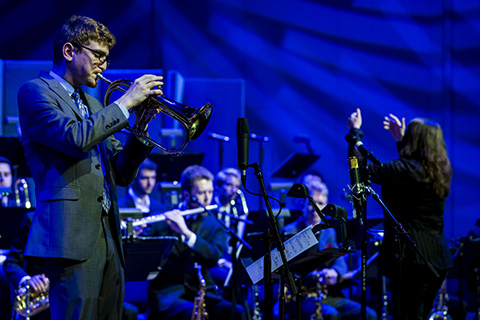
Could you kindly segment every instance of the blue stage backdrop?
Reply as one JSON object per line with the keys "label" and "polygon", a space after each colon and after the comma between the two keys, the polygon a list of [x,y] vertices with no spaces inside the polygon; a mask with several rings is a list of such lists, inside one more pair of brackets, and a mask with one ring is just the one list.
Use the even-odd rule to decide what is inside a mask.
{"label": "blue stage backdrop", "polygon": [[[183,99],[190,105],[198,107],[208,102],[214,103],[214,117],[207,131],[230,136],[232,140],[224,145],[223,166],[236,166],[235,124],[238,116],[247,116],[252,133],[269,137],[269,142],[250,141],[250,162],[261,162],[266,184],[287,180],[271,176],[281,163],[294,152],[307,153],[307,144],[294,142],[296,137],[310,138],[312,151],[321,157],[311,166],[323,174],[330,190],[330,202],[347,207],[351,216],[351,207],[342,197],[349,181],[347,163],[346,124],[348,115],[360,106],[364,118],[365,144],[382,162],[397,157],[394,139],[381,127],[384,116],[391,113],[409,120],[418,116],[433,118],[442,125],[454,170],[454,177],[446,208],[446,231],[449,238],[466,236],[480,216],[478,197],[480,174],[471,164],[480,156],[480,141],[476,116],[480,113],[480,77],[479,62],[480,2],[467,0],[425,1],[340,1],[162,0],[83,1],[73,4],[60,1],[6,0],[0,2],[0,58],[6,60],[51,60],[54,31],[72,14],[86,15],[105,23],[117,37],[118,42],[111,54],[113,69],[146,69],[178,72],[185,79]],[[219,166],[218,143],[205,136],[187,146],[187,152],[206,152],[204,165],[215,172]],[[3,73],[1,79],[2,117],[16,114],[16,104],[5,100],[5,96],[16,96],[15,76],[8,77]],[[380,207],[369,197],[368,216],[382,217]],[[258,184],[252,170],[248,170],[248,187],[258,191]],[[2,135],[13,135],[17,132],[9,125],[2,125]],[[256,198],[248,198],[252,210],[261,205]]]}

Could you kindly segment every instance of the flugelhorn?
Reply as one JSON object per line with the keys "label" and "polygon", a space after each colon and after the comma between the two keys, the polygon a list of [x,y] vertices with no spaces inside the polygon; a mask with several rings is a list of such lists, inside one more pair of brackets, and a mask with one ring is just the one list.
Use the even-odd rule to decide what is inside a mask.
{"label": "flugelhorn", "polygon": [[[181,153],[189,141],[197,139],[205,129],[208,123],[212,113],[212,106],[209,102],[199,109],[190,107],[163,96],[149,97],[141,104],[136,107],[140,118],[133,127],[127,126],[127,130],[139,137],[149,142],[166,153],[175,155]],[[179,122],[183,125],[185,133],[185,138],[183,144],[177,148],[169,148],[162,145],[150,138],[147,132],[147,127],[149,120],[145,117],[148,113],[148,109],[158,109],[163,113],[171,117]],[[102,75],[98,73],[98,77],[109,84],[104,99],[104,104],[109,106],[111,94],[117,90],[125,93],[134,81],[126,79],[121,79],[113,81],[108,80]]]}

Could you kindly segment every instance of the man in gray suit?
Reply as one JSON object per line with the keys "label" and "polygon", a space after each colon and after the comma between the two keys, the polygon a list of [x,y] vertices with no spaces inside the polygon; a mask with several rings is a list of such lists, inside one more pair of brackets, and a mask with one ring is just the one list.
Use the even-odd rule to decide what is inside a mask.
{"label": "man in gray suit", "polygon": [[[24,84],[20,89],[18,95],[19,116],[25,153],[35,183],[37,202],[25,251],[25,256],[43,262],[50,285],[50,302],[52,319],[120,319],[124,294],[124,264],[115,185],[126,186],[134,180],[139,166],[154,147],[131,134],[123,147],[112,135],[128,125],[129,110],[150,97],[161,95],[162,76],[145,75],[137,79],[119,99],[104,107],[99,101],[81,90],[81,86],[96,87],[98,77],[107,67],[109,50],[115,45],[115,38],[104,25],[87,17],[72,16],[63,26],[55,38],[53,68],[50,73],[42,72],[39,77]],[[149,121],[156,115],[153,111]]]}

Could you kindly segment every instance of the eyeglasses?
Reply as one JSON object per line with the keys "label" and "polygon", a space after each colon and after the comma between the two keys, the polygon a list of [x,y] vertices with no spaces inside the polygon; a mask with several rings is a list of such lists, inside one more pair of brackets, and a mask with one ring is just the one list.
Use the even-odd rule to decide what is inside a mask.
{"label": "eyeglasses", "polygon": [[90,51],[94,54],[95,58],[99,61],[101,65],[105,63],[107,64],[107,68],[110,65],[111,61],[108,56],[109,55],[105,55],[104,53],[79,44],[77,43],[73,43],[74,46],[80,47],[86,49]]}

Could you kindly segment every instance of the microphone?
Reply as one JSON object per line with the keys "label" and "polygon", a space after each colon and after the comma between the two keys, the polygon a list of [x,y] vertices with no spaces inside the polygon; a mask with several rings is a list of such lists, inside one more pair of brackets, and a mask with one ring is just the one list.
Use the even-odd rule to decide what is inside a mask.
{"label": "microphone", "polygon": [[246,170],[248,167],[248,162],[249,140],[250,135],[249,132],[248,119],[241,117],[237,119],[237,137],[238,159],[238,167],[241,171],[242,182],[245,186],[246,178]]}
{"label": "microphone", "polygon": [[269,141],[269,137],[268,136],[264,136],[258,135],[254,133],[251,133],[250,136],[251,139],[254,140],[258,141],[267,142]]}
{"label": "microphone", "polygon": [[345,138],[348,143],[353,144],[360,152],[364,156],[375,164],[381,166],[382,166],[382,164],[369,150],[365,148],[363,142],[356,136],[351,133],[348,133]]}
{"label": "microphone", "polygon": [[361,180],[359,170],[358,159],[354,156],[348,158],[349,168],[349,173],[350,177],[351,185],[350,189],[352,194],[352,199],[354,211],[353,214],[354,218],[356,218],[358,213],[360,217],[362,213],[361,210],[362,202],[362,198],[364,190],[364,186]]}
{"label": "microphone", "polygon": [[209,137],[213,139],[227,142],[230,141],[230,137],[228,136],[218,134],[213,132],[209,132],[208,135]]}

